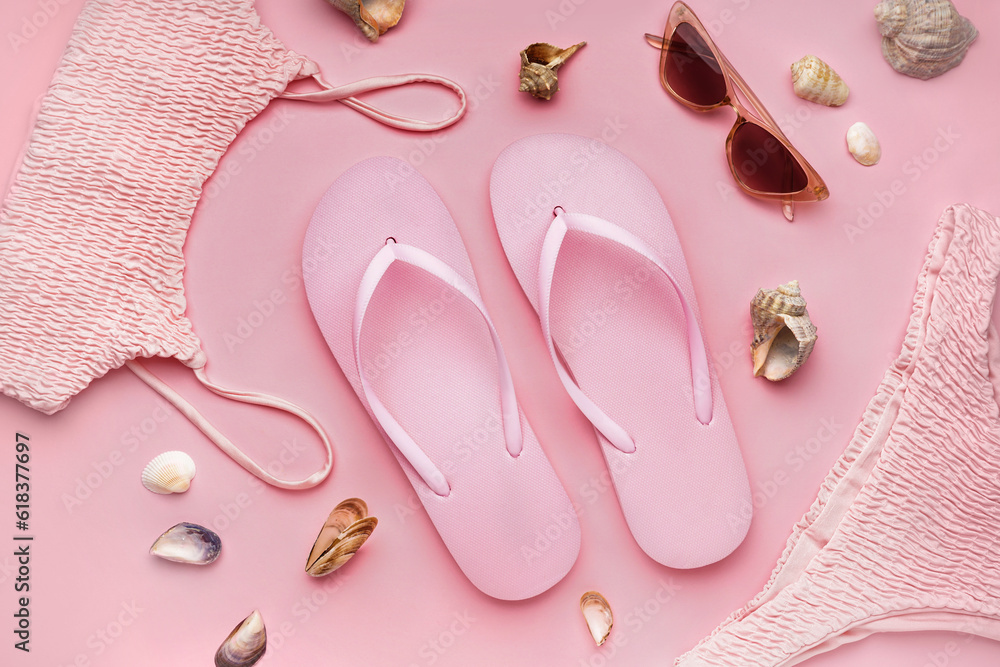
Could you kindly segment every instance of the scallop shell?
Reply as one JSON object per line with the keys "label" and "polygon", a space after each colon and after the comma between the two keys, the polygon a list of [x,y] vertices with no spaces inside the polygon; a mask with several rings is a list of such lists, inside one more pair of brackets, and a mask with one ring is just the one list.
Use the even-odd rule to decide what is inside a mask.
{"label": "scallop shell", "polygon": [[978,32],[971,22],[959,14],[950,0],[884,0],[875,7],[874,13],[882,36],[882,51],[887,62],[898,72],[924,80],[938,76],[960,64],[973,41],[977,38]]}
{"label": "scallop shell", "polygon": [[847,100],[849,93],[849,88],[839,75],[826,63],[814,55],[807,55],[791,65],[792,81],[795,94],[804,99],[827,106],[840,106]]}
{"label": "scallop shell", "polygon": [[143,486],[153,493],[164,494],[182,493],[188,490],[191,480],[195,477],[196,467],[192,458],[183,451],[168,451],[152,459],[143,470],[141,478]]}
{"label": "scallop shell", "polygon": [[817,338],[817,330],[809,318],[806,303],[800,292],[798,281],[794,280],[773,290],[760,289],[751,302],[751,315],[754,332],[754,338],[751,346],[754,377],[762,376],[771,381],[778,381],[789,377],[808,359]]}
{"label": "scallop shell", "polygon": [[369,517],[366,503],[358,498],[350,498],[338,504],[330,514],[316,539],[307,559],[305,570],[310,576],[319,577],[333,572],[341,567],[352,558],[370,536],[379,521],[376,517]]}
{"label": "scallop shell", "polygon": [[880,145],[873,131],[864,122],[857,122],[850,127],[846,136],[847,144],[851,153],[860,164],[867,166],[877,164],[881,156],[881,150]]}
{"label": "scallop shell", "polygon": [[222,545],[219,536],[211,530],[197,524],[184,522],[177,524],[162,534],[150,548],[150,554],[174,562],[198,565],[206,565],[215,561],[220,554]]}
{"label": "scallop shell", "polygon": [[215,656],[215,667],[249,667],[259,661],[266,651],[266,629],[261,615],[258,610],[254,610],[249,616],[236,626],[219,648]]}
{"label": "scallop shell", "polygon": [[582,594],[580,601],[580,607],[589,630],[597,646],[601,646],[606,640],[613,626],[613,616],[611,608],[604,596],[594,590]]}
{"label": "scallop shell", "polygon": [[519,91],[529,93],[537,99],[550,100],[554,93],[558,91],[558,78],[556,72],[577,50],[586,45],[585,41],[565,49],[560,49],[548,43],[538,43],[530,45],[520,53],[521,60],[520,81]]}
{"label": "scallop shell", "polygon": [[368,39],[373,42],[377,41],[378,37],[397,24],[401,17],[404,8],[405,0],[327,0],[335,7],[350,16]]}

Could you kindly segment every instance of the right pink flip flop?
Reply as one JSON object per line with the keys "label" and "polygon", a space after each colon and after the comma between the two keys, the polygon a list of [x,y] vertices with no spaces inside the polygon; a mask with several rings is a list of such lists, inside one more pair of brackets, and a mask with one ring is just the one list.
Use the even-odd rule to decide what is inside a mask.
{"label": "right pink flip flop", "polygon": [[521,286],[536,309],[557,373],[574,402],[593,424],[628,525],[639,546],[655,561],[673,568],[695,568],[719,561],[738,547],[749,529],[753,504],[746,471],[721,390],[704,343],[697,303],[681,247],[662,199],[645,173],[624,154],[596,139],[566,134],[544,134],[518,140],[502,151],[493,168],[490,187],[493,211],[501,242]]}

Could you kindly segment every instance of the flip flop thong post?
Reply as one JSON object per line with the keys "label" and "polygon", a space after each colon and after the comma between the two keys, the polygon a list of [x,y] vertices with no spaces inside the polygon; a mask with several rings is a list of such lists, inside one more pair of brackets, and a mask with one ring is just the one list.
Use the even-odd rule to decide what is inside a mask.
{"label": "flip flop thong post", "polygon": [[493,210],[501,242],[519,282],[539,314],[543,332],[558,374],[572,399],[594,426],[626,520],[639,546],[658,563],[677,568],[693,568],[716,562],[731,553],[744,539],[751,521],[752,503],[746,471],[722,393],[704,343],[697,303],[681,247],[662,199],[645,173],[621,152],[595,139],[565,134],[545,134],[518,140],[503,151],[494,165],[490,188]]}
{"label": "flip flop thong post", "polygon": [[[562,579],[575,562],[580,546],[580,528],[573,506],[518,404],[503,348],[482,302],[469,259],[449,212],[428,182],[400,159],[381,157],[359,162],[336,180],[317,206],[304,242],[303,258],[327,258],[304,268],[305,287],[313,313],[329,347],[412,484],[449,551],[470,581],[487,595],[513,601],[538,595]],[[545,549],[536,548],[540,536],[545,537]]]}

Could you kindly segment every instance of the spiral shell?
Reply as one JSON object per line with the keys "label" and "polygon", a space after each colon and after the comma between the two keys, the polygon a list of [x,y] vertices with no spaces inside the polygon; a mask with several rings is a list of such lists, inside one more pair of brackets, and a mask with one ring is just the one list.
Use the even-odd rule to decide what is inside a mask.
{"label": "spiral shell", "polygon": [[376,517],[369,517],[366,503],[358,498],[350,498],[338,504],[330,514],[316,539],[307,559],[305,570],[310,576],[319,577],[333,572],[341,567],[352,558],[370,536],[379,521]]}
{"label": "spiral shell", "polygon": [[520,81],[519,91],[529,93],[537,99],[549,100],[558,90],[558,82],[557,71],[577,50],[586,45],[585,41],[563,50],[548,43],[538,43],[530,45],[520,53],[521,60]]}
{"label": "spiral shell", "polygon": [[794,280],[773,290],[760,289],[751,302],[751,316],[754,332],[754,337],[751,347],[754,377],[762,376],[771,381],[778,381],[787,378],[802,366],[810,355],[817,338],[817,330],[809,318],[805,300],[801,295],[798,281]]}
{"label": "spiral shell", "polygon": [[978,36],[978,32],[971,22],[959,14],[950,0],[884,0],[875,7],[874,13],[882,37],[882,51],[887,62],[898,72],[924,80],[941,75],[961,63],[969,47]]}
{"label": "spiral shell", "polygon": [[215,667],[249,667],[259,661],[266,651],[266,629],[261,615],[258,610],[254,610],[247,618],[237,625],[218,649],[215,658]]}
{"label": "spiral shell", "polygon": [[807,55],[791,65],[793,88],[796,95],[809,101],[828,106],[840,106],[847,100],[849,93],[849,88],[839,75],[826,63],[814,55]]}
{"label": "spiral shell", "polygon": [[143,486],[153,493],[164,494],[182,493],[188,490],[191,480],[195,477],[196,467],[192,458],[183,451],[168,451],[157,456],[148,463],[142,472],[141,479]]}
{"label": "spiral shell", "polygon": [[405,0],[328,0],[329,3],[349,16],[362,31],[366,38],[373,42],[377,41],[378,37],[397,24],[401,17],[404,8]]}
{"label": "spiral shell", "polygon": [[611,608],[605,597],[597,591],[589,591],[582,595],[580,601],[580,608],[592,637],[598,647],[603,645],[610,633],[613,626],[613,616]]}
{"label": "spiral shell", "polygon": [[847,144],[851,153],[860,164],[870,166],[879,162],[881,155],[881,148],[877,138],[871,128],[862,122],[857,122],[850,127],[846,136]]}

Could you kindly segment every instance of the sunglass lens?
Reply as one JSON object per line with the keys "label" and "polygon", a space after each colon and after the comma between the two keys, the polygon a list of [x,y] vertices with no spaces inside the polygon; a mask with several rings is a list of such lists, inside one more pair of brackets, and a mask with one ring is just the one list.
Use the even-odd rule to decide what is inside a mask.
{"label": "sunglass lens", "polygon": [[699,106],[712,106],[722,103],[726,96],[726,82],[722,70],[711,49],[695,28],[690,23],[680,23],[668,40],[663,65],[663,74],[665,82],[672,91],[686,101]]}
{"label": "sunglass lens", "polygon": [[781,194],[791,194],[803,190],[807,183],[807,175],[798,161],[776,137],[764,128],[752,123],[742,123],[733,135],[731,146],[731,156],[733,167],[740,180],[747,188],[760,193]]}

